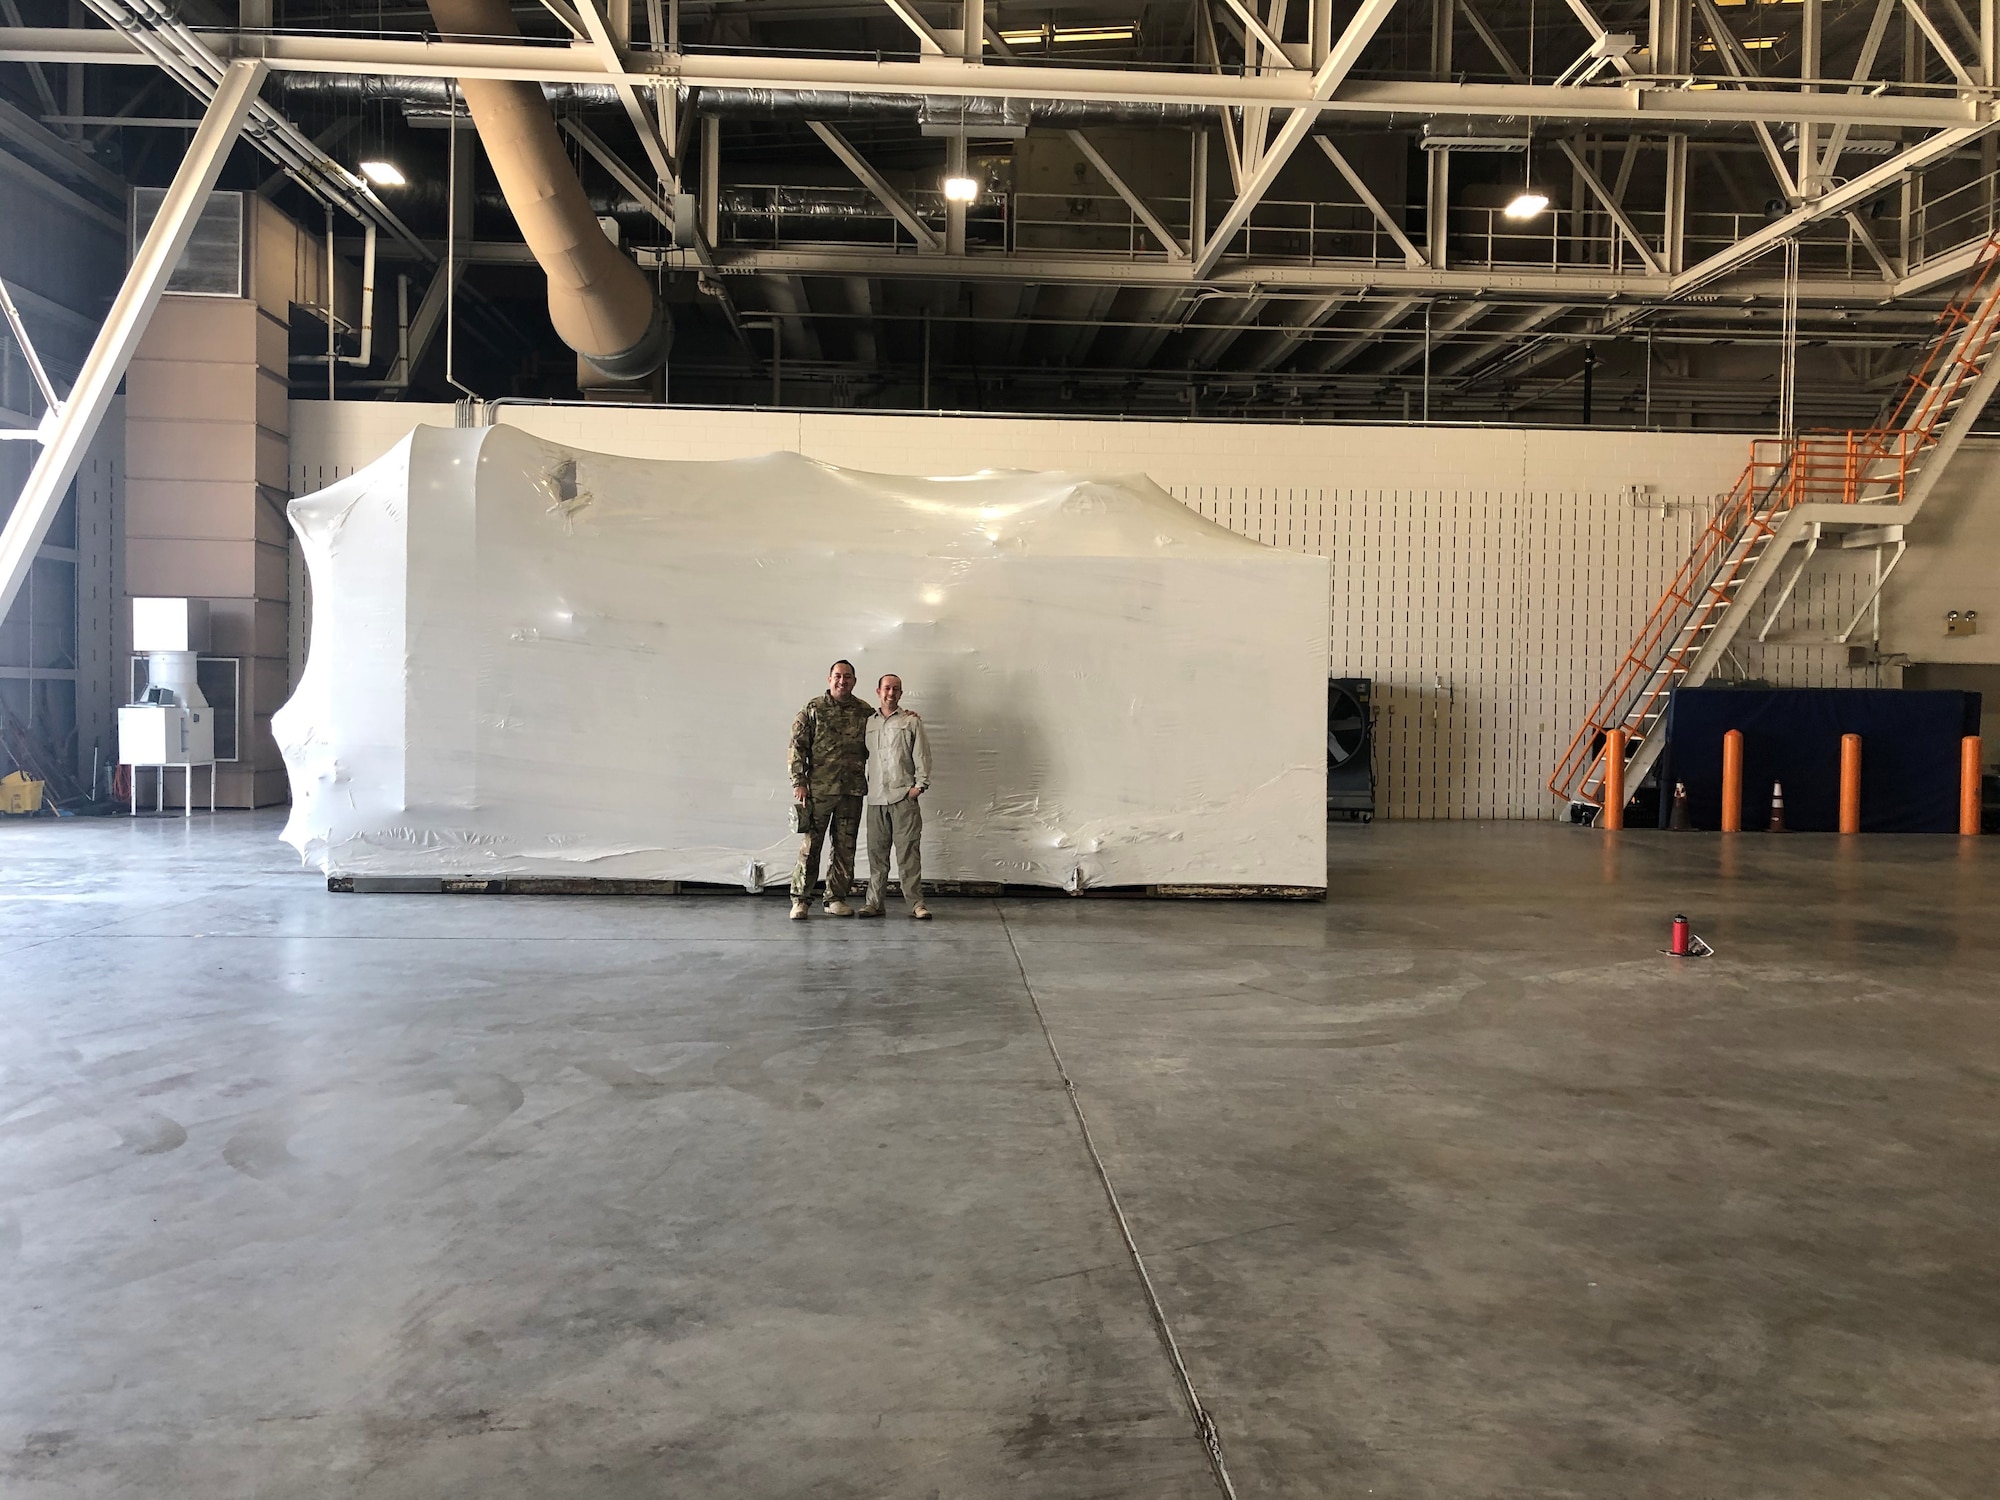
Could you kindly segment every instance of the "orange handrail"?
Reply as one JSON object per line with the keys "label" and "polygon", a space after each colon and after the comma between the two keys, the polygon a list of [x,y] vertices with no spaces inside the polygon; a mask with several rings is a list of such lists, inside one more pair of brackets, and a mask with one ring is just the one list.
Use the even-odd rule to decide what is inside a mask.
{"label": "orange handrail", "polygon": [[1623,728],[1635,746],[1664,711],[1664,699],[1684,678],[1766,543],[1792,508],[1804,503],[1897,503],[1906,496],[1919,464],[1970,381],[1980,372],[2000,330],[2000,236],[1980,248],[1966,286],[1939,318],[1939,332],[1905,385],[1884,426],[1852,431],[1805,431],[1784,439],[1755,439],[1746,467],[1655,606],[1560,758],[1547,784],[1555,795],[1593,803],[1592,784],[1602,787],[1605,737],[1613,728]]}

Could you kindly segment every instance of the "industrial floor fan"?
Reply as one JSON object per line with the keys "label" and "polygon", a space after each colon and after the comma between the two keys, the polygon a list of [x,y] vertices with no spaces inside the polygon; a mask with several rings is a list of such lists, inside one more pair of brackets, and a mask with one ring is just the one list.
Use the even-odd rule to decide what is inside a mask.
{"label": "industrial floor fan", "polygon": [[1328,683],[1327,744],[1327,810],[1329,818],[1339,816],[1370,823],[1375,812],[1375,785],[1372,737],[1372,680],[1365,678],[1332,678]]}

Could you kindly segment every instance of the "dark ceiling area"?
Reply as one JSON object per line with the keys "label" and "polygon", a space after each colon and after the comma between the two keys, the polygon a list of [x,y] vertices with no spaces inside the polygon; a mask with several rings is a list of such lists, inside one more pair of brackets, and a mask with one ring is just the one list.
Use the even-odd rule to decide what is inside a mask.
{"label": "dark ceiling area", "polygon": [[[611,82],[548,80],[543,90],[594,212],[654,283],[674,329],[663,395],[677,403],[1335,420],[1448,420],[1768,428],[1790,399],[1801,422],[1866,426],[1924,344],[1994,212],[1994,134],[1922,124],[1978,77],[1977,36],[1953,0],[1916,13],[1894,0],[1752,4],[1561,0],[1401,0],[1365,35],[1327,109],[1292,136],[1293,109],[1166,100],[1161,93],[1318,75],[1366,8],[1301,0],[988,4],[969,58],[962,7],[919,0],[644,0],[607,10],[639,110]],[[346,44],[443,42],[426,7],[17,0],[20,35],[169,22],[221,53],[265,36],[325,52],[309,66],[274,65],[261,96],[322,157],[359,179],[365,163],[388,163],[403,180],[371,191],[406,232],[377,238],[376,347],[411,352],[406,381],[343,364],[332,385],[340,396],[575,398],[576,366],[543,307],[545,285],[450,79],[335,62]],[[30,62],[4,52],[0,97],[129,185],[169,181],[204,100],[163,68]],[[235,149],[220,186],[268,195],[356,274],[365,253],[360,218],[250,140]],[[566,0],[513,5],[522,54],[567,58],[592,36]],[[447,329],[412,351],[406,326],[434,279],[456,269]],[[325,342],[325,319],[294,317],[298,353]],[[299,375],[295,395],[325,395],[324,368]],[[930,69],[910,93],[871,78]],[[958,94],[929,83],[949,63],[965,81]],[[968,179],[969,206],[946,199],[947,175]],[[1812,119],[1784,120],[1783,98],[1810,102]],[[714,82],[734,65],[771,83]]]}

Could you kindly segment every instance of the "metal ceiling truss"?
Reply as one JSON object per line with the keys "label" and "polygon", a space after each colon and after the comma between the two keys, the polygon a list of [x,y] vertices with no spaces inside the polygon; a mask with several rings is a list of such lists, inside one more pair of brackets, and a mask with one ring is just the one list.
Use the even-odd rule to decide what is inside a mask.
{"label": "metal ceiling truss", "polygon": [[[750,281],[791,348],[821,357],[804,278],[838,278],[821,305],[845,303],[858,331],[840,343],[870,368],[886,361],[889,292],[943,281],[1020,287],[1000,350],[1012,364],[1038,288],[1068,288],[1099,316],[1129,292],[1120,352],[1249,375],[1400,376],[1421,363],[1426,380],[1559,382],[1534,373],[1582,340],[1627,336],[1676,308],[1775,306],[1790,289],[1802,309],[1877,307],[1906,314],[1913,338],[1995,221],[1994,133],[2000,118],[2000,4],[1983,0],[1974,18],[1955,0],[1882,0],[1836,17],[1822,0],[1754,14],[1764,36],[1739,35],[1715,0],[1652,0],[1633,34],[1634,5],[1570,0],[1520,55],[1522,5],[1500,0],[1190,0],[1180,60],[1157,66],[1026,56],[1003,39],[1000,0],[885,0],[839,13],[874,18],[917,55],[845,55],[714,41],[683,51],[678,0],[648,0],[646,47],[633,45],[633,0],[541,0],[566,34],[559,39],[428,39],[303,32],[193,30],[160,0],[85,0],[110,29],[0,27],[0,62],[158,66],[207,102],[231,60],[253,59],[270,72],[519,79],[611,89],[623,120],[610,136],[569,115],[562,127],[673,243],[639,250],[644,264],[698,272],[742,333],[724,283]],[[867,192],[840,209],[848,237],[744,238],[721,191],[720,123],[701,113],[698,160],[690,160],[703,89],[807,91],[960,117],[946,158],[966,161],[967,117],[1019,119],[1036,102],[1189,107],[1211,127],[1170,126],[1185,188],[1162,187],[1166,146],[1150,137],[1134,146],[1061,123],[1051,130],[1106,189],[1047,231],[1065,247],[1023,241],[1025,192],[998,204],[1002,229],[927,190],[891,155],[823,117],[797,118]],[[437,251],[271,104],[256,102],[244,134],[300,181],[427,260]],[[1567,194],[1531,246],[1466,195],[1479,166],[1453,157],[1498,148]],[[1365,144],[1370,135],[1410,142],[1426,133],[1427,185]],[[1771,207],[1753,212],[1761,188],[1716,153],[1747,148],[1762,159]],[[1793,239],[1808,247],[1795,287],[1763,256]],[[1423,325],[1429,335],[1373,354],[1384,337]],[[1226,170],[1208,180],[1209,143],[1219,136]],[[1064,339],[1060,357],[1084,357],[1091,341]],[[1107,250],[1104,233],[1124,223],[1124,247]],[[1740,209],[1718,210],[1718,186],[1738,196]]]}

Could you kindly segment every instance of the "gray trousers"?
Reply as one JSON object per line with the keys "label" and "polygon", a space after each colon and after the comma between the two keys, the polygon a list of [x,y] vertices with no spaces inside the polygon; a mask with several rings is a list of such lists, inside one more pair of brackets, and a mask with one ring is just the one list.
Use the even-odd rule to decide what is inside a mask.
{"label": "gray trousers", "polygon": [[919,801],[907,798],[892,805],[868,805],[864,811],[870,872],[866,904],[879,908],[885,903],[889,873],[892,842],[897,873],[905,899],[913,906],[923,904],[920,851],[922,818]]}

